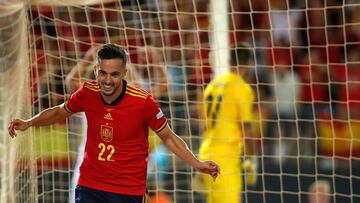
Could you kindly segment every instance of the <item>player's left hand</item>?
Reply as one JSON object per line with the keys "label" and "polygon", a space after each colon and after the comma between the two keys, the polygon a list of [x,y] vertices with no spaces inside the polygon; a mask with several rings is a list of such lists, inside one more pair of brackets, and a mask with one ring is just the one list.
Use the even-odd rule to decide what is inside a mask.
{"label": "player's left hand", "polygon": [[215,181],[217,177],[220,173],[220,167],[215,162],[208,160],[206,161],[201,161],[199,162],[199,166],[196,167],[197,170],[203,173],[205,173],[211,175],[214,180]]}
{"label": "player's left hand", "polygon": [[242,165],[243,171],[245,175],[246,185],[250,186],[254,186],[256,184],[257,180],[257,168],[255,163],[248,159],[244,161]]}

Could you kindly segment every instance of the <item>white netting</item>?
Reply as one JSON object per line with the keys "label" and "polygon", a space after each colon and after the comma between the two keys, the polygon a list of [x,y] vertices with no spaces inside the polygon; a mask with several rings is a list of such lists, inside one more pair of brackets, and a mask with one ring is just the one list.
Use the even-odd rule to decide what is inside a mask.
{"label": "white netting", "polygon": [[22,195],[21,193],[28,194],[36,194],[36,187],[32,186],[36,183],[34,169],[32,160],[28,157],[34,156],[34,152],[32,138],[29,136],[30,132],[21,133],[21,138],[10,142],[7,132],[7,126],[10,120],[15,117],[26,117],[30,116],[31,108],[29,97],[29,75],[28,68],[29,64],[28,55],[27,33],[26,29],[27,25],[26,13],[23,2],[17,1],[13,1],[8,3],[6,2],[0,2],[0,91],[2,92],[0,97],[1,125],[0,131],[3,136],[1,140],[1,202],[15,202],[35,200],[35,196]]}
{"label": "white netting", "polygon": [[[48,107],[62,103],[73,90],[66,87],[66,76],[78,66],[81,79],[90,78],[92,57],[88,50],[95,45],[107,42],[117,43],[127,48],[130,54],[132,68],[136,73],[130,80],[153,93],[168,117],[173,129],[186,140],[194,152],[198,152],[203,126],[201,116],[202,95],[205,87],[214,77],[228,71],[228,49],[245,41],[252,46],[255,60],[247,80],[253,88],[256,94],[254,127],[258,138],[259,174],[257,185],[253,187],[244,187],[243,202],[310,202],[313,193],[320,190],[317,186],[330,187],[329,195],[332,202],[360,202],[360,159],[360,93],[360,56],[359,51],[360,27],[359,2],[355,0],[313,0],[309,1],[251,0],[246,1],[232,0],[228,2],[203,0],[131,0],[115,1],[81,0],[75,1],[29,0],[0,2],[0,115],[2,138],[1,147],[1,202],[67,202],[72,187],[71,182],[82,137],[81,115],[62,123],[48,127],[32,129],[24,133],[31,136],[19,136],[14,140],[9,140],[6,130],[9,120],[14,117],[26,118]],[[156,149],[157,154],[166,154],[150,165],[149,192],[151,196],[160,198],[164,194],[174,202],[205,202],[205,196],[200,189],[194,190],[191,186],[194,181],[192,169],[160,147]]]}

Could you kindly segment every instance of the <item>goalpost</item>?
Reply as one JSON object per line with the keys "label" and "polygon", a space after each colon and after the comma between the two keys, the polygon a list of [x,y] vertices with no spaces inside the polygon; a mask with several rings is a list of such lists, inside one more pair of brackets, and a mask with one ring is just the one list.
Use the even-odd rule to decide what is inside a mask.
{"label": "goalpost", "polygon": [[36,194],[36,187],[32,187],[36,184],[36,176],[33,159],[34,154],[33,139],[30,135],[31,131],[25,132],[16,140],[10,141],[7,132],[7,126],[10,120],[14,117],[27,117],[31,115],[31,105],[29,97],[30,94],[28,85],[29,81],[29,62],[28,58],[27,29],[26,11],[24,8],[24,3],[19,1],[15,2],[1,2],[0,5],[0,89],[1,93],[0,99],[0,120],[1,126],[0,131],[2,136],[1,141],[1,195],[0,202],[17,202],[26,200],[34,202],[36,196],[28,197],[19,194]]}
{"label": "goalpost", "polygon": [[[152,93],[166,113],[172,128],[187,142],[193,151],[197,153],[204,128],[201,108],[204,89],[211,79],[228,71],[230,49],[245,42],[251,46],[255,60],[246,79],[254,90],[256,95],[253,121],[258,148],[258,183],[253,187],[243,186],[242,202],[301,202],[310,203],[321,190],[320,186],[326,189],[329,202],[360,202],[360,123],[360,42],[360,16],[357,11],[360,5],[357,1],[318,0],[304,1],[258,0],[231,0],[227,1],[207,0],[67,0],[60,1],[44,0],[7,0],[0,3],[0,79],[1,167],[0,202],[67,202],[72,192],[71,179],[76,172],[75,165],[82,139],[81,116],[77,114],[65,122],[47,127],[33,128],[21,133],[14,139],[10,139],[7,133],[7,125],[13,117],[27,118],[46,108],[60,104],[66,100],[71,93],[66,83],[66,76],[81,62],[88,68],[80,74],[82,78],[91,78],[91,48],[102,43],[116,43],[127,48],[130,56],[131,68],[137,73],[129,80]],[[152,154],[161,154],[149,168],[148,189],[153,202],[205,202],[205,191],[196,187],[195,171],[162,148],[154,137],[150,135]],[[161,77],[165,73],[167,80]]]}

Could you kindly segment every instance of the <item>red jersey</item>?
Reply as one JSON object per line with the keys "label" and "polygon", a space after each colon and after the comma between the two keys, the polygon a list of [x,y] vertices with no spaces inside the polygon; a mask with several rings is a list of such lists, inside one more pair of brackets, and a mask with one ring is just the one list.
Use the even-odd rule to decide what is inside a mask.
{"label": "red jersey", "polygon": [[112,104],[106,104],[102,98],[98,84],[95,82],[88,82],[71,96],[65,105],[66,110],[70,112],[85,112],[88,124],[87,137],[83,161],[80,168],[80,176],[78,181],[78,185],[109,192],[132,195],[144,195],[146,191],[147,161],[148,155],[148,133],[149,127],[156,132],[160,132],[167,124],[166,118],[152,97],[145,91],[130,85],[124,81],[122,93]]}

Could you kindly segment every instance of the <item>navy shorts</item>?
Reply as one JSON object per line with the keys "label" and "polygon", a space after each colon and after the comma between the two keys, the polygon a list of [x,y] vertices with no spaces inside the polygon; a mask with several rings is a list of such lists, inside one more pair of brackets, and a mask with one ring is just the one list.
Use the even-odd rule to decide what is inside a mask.
{"label": "navy shorts", "polygon": [[98,190],[82,186],[77,186],[75,190],[75,203],[147,203],[147,196],[146,194],[142,196],[132,195],[127,195],[119,194],[108,192]]}

